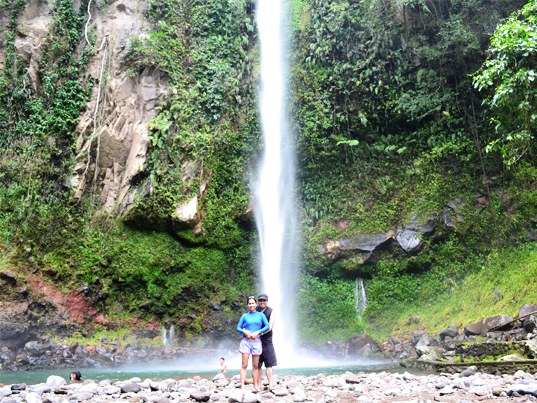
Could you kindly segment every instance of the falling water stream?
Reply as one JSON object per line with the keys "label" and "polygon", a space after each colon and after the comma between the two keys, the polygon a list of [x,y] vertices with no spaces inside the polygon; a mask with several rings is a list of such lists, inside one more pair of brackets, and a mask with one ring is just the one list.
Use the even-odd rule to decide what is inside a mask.
{"label": "falling water stream", "polygon": [[279,363],[292,356],[295,331],[294,312],[292,304],[294,248],[293,237],[294,215],[292,198],[294,183],[294,156],[285,114],[285,49],[282,32],[283,10],[283,0],[257,0],[257,19],[261,50],[261,85],[259,103],[262,130],[265,146],[255,197],[255,211],[261,246],[261,290],[268,294],[269,306],[273,308],[277,319],[273,339],[278,348]]}
{"label": "falling water stream", "polygon": [[355,308],[357,312],[357,318],[360,319],[364,311],[367,306],[367,301],[365,289],[363,279],[359,278],[356,278],[355,291]]}

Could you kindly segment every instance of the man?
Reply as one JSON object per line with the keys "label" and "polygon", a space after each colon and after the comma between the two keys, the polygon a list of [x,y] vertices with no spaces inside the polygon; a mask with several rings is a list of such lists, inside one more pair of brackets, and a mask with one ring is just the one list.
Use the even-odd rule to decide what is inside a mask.
{"label": "man", "polygon": [[[257,311],[264,313],[269,323],[270,328],[268,331],[261,335],[262,343],[262,353],[260,357],[258,369],[258,375],[257,379],[261,382],[262,374],[262,368],[264,362],[266,371],[266,373],[269,383],[269,391],[273,391],[273,367],[278,365],[275,352],[272,342],[272,332],[275,321],[275,316],[272,308],[267,306],[268,300],[268,296],[264,293],[259,295]],[[261,389],[261,384],[259,384],[257,388]]]}

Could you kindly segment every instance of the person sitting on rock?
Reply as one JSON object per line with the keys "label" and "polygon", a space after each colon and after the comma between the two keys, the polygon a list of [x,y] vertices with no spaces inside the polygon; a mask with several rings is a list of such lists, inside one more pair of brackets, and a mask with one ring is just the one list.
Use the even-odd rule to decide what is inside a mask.
{"label": "person sitting on rock", "polygon": [[222,358],[220,358],[220,373],[226,373],[227,371],[227,365],[225,364],[225,360],[222,356]]}

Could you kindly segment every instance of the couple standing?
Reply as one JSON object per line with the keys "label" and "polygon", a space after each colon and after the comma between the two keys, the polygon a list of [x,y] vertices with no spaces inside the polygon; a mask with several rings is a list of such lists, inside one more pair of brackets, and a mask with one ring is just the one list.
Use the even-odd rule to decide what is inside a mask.
{"label": "couple standing", "polygon": [[268,298],[267,294],[261,294],[258,298],[259,306],[254,295],[247,298],[247,303],[249,312],[242,315],[236,330],[244,335],[240,344],[239,351],[242,355],[242,363],[240,373],[241,389],[244,389],[244,385],[246,381],[246,376],[249,356],[252,355],[252,372],[254,389],[261,392],[262,365],[265,364],[267,377],[269,382],[269,390],[272,391],[273,387],[273,367],[277,365],[276,354],[272,342],[272,330],[274,326],[275,318],[272,308],[267,306]]}

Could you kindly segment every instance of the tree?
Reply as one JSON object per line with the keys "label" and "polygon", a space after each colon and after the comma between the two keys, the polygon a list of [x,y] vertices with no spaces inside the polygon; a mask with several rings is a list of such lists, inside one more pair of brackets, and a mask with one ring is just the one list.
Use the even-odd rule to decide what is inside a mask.
{"label": "tree", "polygon": [[474,76],[474,86],[480,90],[492,88],[495,92],[483,102],[495,113],[490,122],[495,126],[498,137],[486,147],[487,152],[493,150],[501,152],[505,163],[508,167],[518,161],[529,149],[537,127],[537,21],[537,0],[532,0],[522,9],[514,13],[502,24],[498,26],[492,38],[490,51],[492,56]]}

